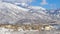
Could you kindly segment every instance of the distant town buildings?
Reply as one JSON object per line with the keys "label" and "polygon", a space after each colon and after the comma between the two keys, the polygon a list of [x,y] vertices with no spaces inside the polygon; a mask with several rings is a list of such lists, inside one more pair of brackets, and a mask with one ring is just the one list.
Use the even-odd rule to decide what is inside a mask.
{"label": "distant town buildings", "polygon": [[38,24],[25,24],[18,26],[20,25],[16,25],[6,24],[0,24],[0,31],[33,31],[34,29],[34,31],[47,30],[60,29],[60,25],[56,24],[58,25],[50,24],[42,24],[44,25]]}

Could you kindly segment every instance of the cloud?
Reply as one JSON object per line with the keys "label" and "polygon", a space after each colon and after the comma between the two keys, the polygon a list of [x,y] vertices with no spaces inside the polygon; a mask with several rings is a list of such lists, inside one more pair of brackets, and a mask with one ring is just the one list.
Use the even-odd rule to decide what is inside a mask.
{"label": "cloud", "polygon": [[48,4],[46,0],[42,0],[41,5],[47,5]]}
{"label": "cloud", "polygon": [[19,0],[20,2],[25,3],[31,3],[33,1],[31,0]]}
{"label": "cloud", "polygon": [[5,2],[7,2],[17,5],[27,6],[31,4],[31,2],[35,1],[33,0],[0,0],[0,1]]}
{"label": "cloud", "polygon": [[1,1],[8,2],[10,2],[15,3],[13,2],[17,3],[15,2],[20,3],[30,3],[34,0],[0,0]]}

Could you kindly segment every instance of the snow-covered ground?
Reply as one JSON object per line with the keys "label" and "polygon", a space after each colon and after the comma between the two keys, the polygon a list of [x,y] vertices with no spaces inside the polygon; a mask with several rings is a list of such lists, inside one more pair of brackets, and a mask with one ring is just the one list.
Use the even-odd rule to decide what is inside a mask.
{"label": "snow-covered ground", "polygon": [[11,31],[13,32],[9,31],[4,31],[0,32],[0,34],[18,34],[16,33],[21,34],[39,34],[39,32],[37,31]]}
{"label": "snow-covered ground", "polygon": [[0,32],[0,34],[60,34],[60,31],[17,31],[9,32],[11,31],[7,31],[3,32]]}

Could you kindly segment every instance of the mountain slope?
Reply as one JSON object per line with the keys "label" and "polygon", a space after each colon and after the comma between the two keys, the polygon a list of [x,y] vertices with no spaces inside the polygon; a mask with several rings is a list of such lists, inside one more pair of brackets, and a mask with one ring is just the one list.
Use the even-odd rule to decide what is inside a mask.
{"label": "mountain slope", "polygon": [[[26,8],[19,7],[15,5],[9,3],[1,2],[0,3],[0,23],[3,24],[9,24],[7,23],[11,24],[15,24],[28,23],[48,23],[48,21],[53,20],[45,13],[44,9],[45,10],[44,8],[40,7],[41,8],[33,7],[34,8],[30,7]],[[35,10],[35,8],[36,8],[36,9]]]}
{"label": "mountain slope", "polygon": [[[5,22],[13,22],[17,20],[18,18],[19,20],[19,16],[20,17],[24,18],[22,16],[25,12],[23,11],[28,11],[26,9],[13,5],[9,3],[1,2],[0,3],[0,22],[4,23]],[[22,13],[22,15],[18,16],[19,13],[20,15]],[[23,12],[24,12],[24,13],[23,14]],[[20,12],[21,12],[21,13],[20,13]]]}

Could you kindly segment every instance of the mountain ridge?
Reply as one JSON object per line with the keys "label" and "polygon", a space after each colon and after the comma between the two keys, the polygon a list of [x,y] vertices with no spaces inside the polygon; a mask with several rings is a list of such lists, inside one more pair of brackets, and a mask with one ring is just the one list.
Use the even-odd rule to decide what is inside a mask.
{"label": "mountain ridge", "polygon": [[19,24],[24,23],[47,23],[45,24],[52,22],[53,21],[51,17],[48,15],[46,13],[45,9],[41,7],[40,8],[36,8],[36,10],[34,6],[33,9],[31,6],[28,10],[28,8],[23,8],[16,5],[4,2],[0,2],[1,3],[0,6],[0,23],[5,24],[9,24],[7,23],[12,24],[17,24],[21,23]]}

